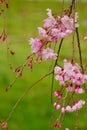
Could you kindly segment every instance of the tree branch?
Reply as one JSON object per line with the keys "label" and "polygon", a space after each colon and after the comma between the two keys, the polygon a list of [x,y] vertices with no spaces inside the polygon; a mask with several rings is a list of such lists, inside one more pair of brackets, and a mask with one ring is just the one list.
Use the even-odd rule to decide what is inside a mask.
{"label": "tree branch", "polygon": [[84,70],[82,58],[81,48],[79,35],[78,28],[76,28],[77,41],[78,45],[79,53],[80,65],[82,69],[82,71],[84,74]]}
{"label": "tree branch", "polygon": [[18,100],[16,102],[9,114],[6,120],[7,123],[10,119],[13,113],[20,102],[29,91],[42,80],[52,74],[53,72],[52,71],[48,73],[43,76],[38,80],[32,84],[32,85],[25,89],[25,90]]}

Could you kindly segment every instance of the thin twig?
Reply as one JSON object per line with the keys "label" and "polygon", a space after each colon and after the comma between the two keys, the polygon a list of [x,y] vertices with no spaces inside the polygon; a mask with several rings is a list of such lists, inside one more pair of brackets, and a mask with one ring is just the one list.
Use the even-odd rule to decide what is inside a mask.
{"label": "thin twig", "polygon": [[63,41],[63,37],[60,42],[59,47],[57,53],[57,58],[54,65],[53,70],[52,80],[51,89],[51,104],[53,102],[52,99],[53,95],[53,91],[54,81],[54,69],[55,67],[58,63],[59,56],[61,48]]}
{"label": "thin twig", "polygon": [[72,0],[72,2],[70,6],[69,16],[69,18],[72,12],[73,6],[75,0]]}
{"label": "thin twig", "polygon": [[76,28],[77,41],[78,45],[79,53],[80,65],[82,69],[82,71],[84,74],[84,70],[82,58],[81,48],[79,35],[78,28]]}
{"label": "thin twig", "polygon": [[24,97],[31,89],[32,88],[45,78],[49,76],[49,75],[53,73],[54,72],[50,72],[48,73],[43,76],[38,80],[32,84],[32,85],[25,89],[25,90],[18,100],[17,100],[15,104],[11,110],[6,120],[7,123],[10,119],[13,113],[20,102]]}
{"label": "thin twig", "polygon": [[75,37],[75,18],[76,8],[76,4],[75,0],[74,1],[74,15],[73,28],[74,30],[72,40],[72,61],[74,61],[75,57],[75,49],[74,45]]}
{"label": "thin twig", "polygon": [[52,78],[51,89],[51,105],[53,102],[53,92],[54,80],[54,70],[53,72]]}
{"label": "thin twig", "polygon": [[57,53],[57,58],[55,62],[54,67],[58,64],[58,61],[61,48],[62,44],[64,39],[62,38],[60,42],[59,47]]}
{"label": "thin twig", "polygon": [[[3,2],[3,11],[4,9],[3,16],[3,31],[6,36],[8,36],[7,35],[6,28],[6,17],[5,12],[6,4],[7,3]],[[7,59],[10,69],[12,69],[12,65],[11,65],[9,57],[9,53],[10,49],[9,44],[7,40],[7,37],[6,38],[5,40],[7,52],[6,57],[7,55]]]}

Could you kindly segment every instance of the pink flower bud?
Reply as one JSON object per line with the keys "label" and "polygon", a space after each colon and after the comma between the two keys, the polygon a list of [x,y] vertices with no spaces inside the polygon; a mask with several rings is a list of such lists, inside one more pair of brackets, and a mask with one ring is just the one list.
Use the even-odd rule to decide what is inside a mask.
{"label": "pink flower bud", "polygon": [[54,105],[55,109],[59,110],[60,108],[60,104],[57,104],[56,102],[52,105]]}
{"label": "pink flower bud", "polygon": [[57,104],[55,101],[53,105],[55,108]]}
{"label": "pink flower bud", "polygon": [[58,99],[60,100],[62,98],[62,94],[59,94]]}
{"label": "pink flower bud", "polygon": [[63,113],[65,113],[65,108],[63,106],[61,109],[62,114]]}
{"label": "pink flower bud", "polygon": [[75,91],[76,94],[80,94],[84,93],[84,90],[81,88],[76,88]]}
{"label": "pink flower bud", "polygon": [[72,109],[69,105],[65,107],[67,108],[65,109],[67,113],[68,112],[72,112]]}
{"label": "pink flower bud", "polygon": [[58,90],[54,92],[54,96],[56,97],[60,94],[60,90]]}
{"label": "pink flower bud", "polygon": [[58,103],[56,106],[57,111],[58,110],[60,109],[60,105]]}

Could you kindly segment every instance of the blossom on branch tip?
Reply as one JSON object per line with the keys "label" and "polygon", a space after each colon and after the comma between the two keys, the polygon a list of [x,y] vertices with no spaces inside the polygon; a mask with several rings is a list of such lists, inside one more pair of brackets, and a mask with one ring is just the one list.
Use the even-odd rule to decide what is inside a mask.
{"label": "blossom on branch tip", "polygon": [[65,107],[66,112],[72,112],[77,111],[81,109],[85,103],[85,101],[83,100],[79,100],[79,101],[72,106],[72,107],[68,105],[67,107],[66,105],[66,109]]}
{"label": "blossom on branch tip", "polygon": [[66,89],[67,92],[74,92],[75,90],[75,88],[71,86],[68,86]]}
{"label": "blossom on branch tip", "polygon": [[68,112],[72,112],[72,110],[71,106],[67,105],[69,106],[66,106],[65,111]]}
{"label": "blossom on branch tip", "polygon": [[[32,53],[35,54],[35,55],[40,57],[44,60],[53,60],[57,59],[57,54],[55,53],[53,52],[55,51],[50,48],[54,41],[54,43],[57,43],[59,39],[64,38],[70,34],[74,31],[74,25],[73,27],[74,22],[74,18],[73,17],[69,17],[68,15],[59,16],[55,15],[52,14],[52,10],[51,9],[47,9],[47,12],[48,18],[44,20],[44,24],[43,27],[38,27],[38,31],[40,36],[42,36],[41,40],[40,38],[32,38],[29,40],[31,47]],[[77,27],[77,20],[78,16],[76,12],[75,19],[75,27]],[[62,80],[61,83],[62,84],[63,84]],[[67,78],[66,76],[65,78]]]}
{"label": "blossom on branch tip", "polygon": [[65,113],[65,108],[63,106],[61,109],[62,114]]}
{"label": "blossom on branch tip", "polygon": [[57,66],[54,68],[54,73],[56,74],[60,74],[61,72],[61,67]]}
{"label": "blossom on branch tip", "polygon": [[36,39],[31,38],[29,41],[31,46],[32,52],[33,53],[38,53],[38,50],[39,52],[41,48],[43,44],[43,42],[38,38],[34,38]]}
{"label": "blossom on branch tip", "polygon": [[[75,85],[80,87],[87,82],[87,75],[82,73],[81,74],[80,67],[77,63],[72,63],[66,60],[64,60],[64,68],[59,69],[61,68],[59,67],[58,66],[58,70],[56,69],[57,67],[55,67],[54,71],[56,75],[55,78],[55,79],[59,81],[60,85],[62,84],[60,83],[64,83],[64,87],[65,86],[67,82],[68,84],[68,85],[66,89],[68,90],[66,91],[74,91],[74,89],[72,87],[76,86]],[[79,88],[78,93],[78,94],[82,93],[82,89]],[[58,73],[57,75],[57,71],[58,71],[60,71]]]}
{"label": "blossom on branch tip", "polygon": [[40,27],[38,27],[39,35],[40,35],[44,38],[46,39],[48,36],[46,30]]}
{"label": "blossom on branch tip", "polygon": [[59,106],[61,105],[55,102],[54,104],[53,104],[56,110],[59,110],[61,106]]}
{"label": "blossom on branch tip", "polygon": [[85,101],[84,100],[80,100],[72,106],[72,112],[76,111],[81,109],[85,103]]}
{"label": "blossom on branch tip", "polygon": [[56,24],[57,23],[55,18],[53,17],[51,9],[47,9],[47,12],[48,18],[44,20],[44,28],[49,30],[49,29],[53,28]]}
{"label": "blossom on branch tip", "polygon": [[76,94],[83,94],[84,92],[85,91],[81,88],[76,88],[75,91]]}

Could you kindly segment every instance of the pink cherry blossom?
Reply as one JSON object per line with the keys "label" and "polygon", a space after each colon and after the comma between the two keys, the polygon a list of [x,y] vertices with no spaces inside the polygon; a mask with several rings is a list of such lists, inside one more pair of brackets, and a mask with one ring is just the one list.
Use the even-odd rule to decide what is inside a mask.
{"label": "pink cherry blossom", "polygon": [[44,38],[47,38],[48,36],[46,30],[40,27],[38,27],[39,34]]}
{"label": "pink cherry blossom", "polygon": [[54,51],[50,48],[45,48],[47,49],[43,49],[41,53],[41,56],[43,60],[56,60],[57,56],[56,52],[55,54]]}
{"label": "pink cherry blossom", "polygon": [[65,109],[67,113],[68,112],[72,112],[72,109],[68,104]]}
{"label": "pink cherry blossom", "polygon": [[83,100],[79,100],[77,103],[76,102],[74,106],[73,104],[72,111],[72,112],[78,110],[80,110],[82,108],[85,103],[85,101]]}
{"label": "pink cherry blossom", "polygon": [[76,94],[83,94],[84,92],[85,91],[81,88],[76,88],[75,91]]}
{"label": "pink cherry blossom", "polygon": [[47,12],[48,18],[44,20],[44,28],[47,29],[52,29],[56,24],[57,23],[55,19],[52,15],[52,13],[51,9],[47,9]]}
{"label": "pink cherry blossom", "polygon": [[54,108],[57,104],[55,101],[53,105],[54,105]]}
{"label": "pink cherry blossom", "polygon": [[54,96],[57,97],[60,93],[60,91],[58,90],[54,92]]}
{"label": "pink cherry blossom", "polygon": [[57,29],[59,28],[53,28],[51,31],[50,41],[52,41],[56,43],[58,42],[59,38],[60,30]]}
{"label": "pink cherry blossom", "polygon": [[55,109],[59,110],[61,106],[59,106],[61,105],[55,102],[53,105],[54,105]]}
{"label": "pink cherry blossom", "polygon": [[[60,85],[62,84],[63,86],[63,83],[65,87],[66,82],[68,82],[67,91],[75,91],[70,89],[73,89],[73,86],[74,84],[80,87],[81,86],[85,83],[86,83],[87,79],[87,75],[81,73],[80,70],[80,66],[76,63],[71,63],[70,61],[64,60],[64,68],[59,69],[61,68],[58,69],[59,73],[58,74],[56,73],[55,79],[59,81]],[[71,86],[68,84],[72,84],[72,88],[68,86]],[[57,69],[54,69],[54,73],[55,71]],[[80,93],[81,91],[81,90],[80,88],[80,92],[77,93]]]}
{"label": "pink cherry blossom", "polygon": [[60,85],[61,86],[65,86],[65,82],[62,76],[61,75],[57,75],[56,74],[55,79],[59,81]]}
{"label": "pink cherry blossom", "polygon": [[44,20],[44,28],[50,30],[48,29],[52,29],[56,24],[56,20],[52,18],[48,18]]}
{"label": "pink cherry blossom", "polygon": [[41,47],[42,47],[43,43],[39,38],[34,38],[36,39],[31,38],[29,41],[31,46],[32,52],[33,53],[38,53],[36,52],[40,51]]}
{"label": "pink cherry blossom", "polygon": [[60,108],[60,104],[57,104],[56,107],[57,110],[61,109]]}
{"label": "pink cherry blossom", "polygon": [[61,72],[61,67],[57,66],[54,68],[54,73],[56,74],[60,74]]}
{"label": "pink cherry blossom", "polygon": [[68,17],[66,14],[65,16],[61,18],[61,21],[63,25],[64,25],[66,29],[71,30],[73,30],[73,19]]}
{"label": "pink cherry blossom", "polygon": [[75,90],[76,89],[72,86],[69,86],[66,88],[67,92],[74,92]]}
{"label": "pink cherry blossom", "polygon": [[65,113],[65,108],[63,106],[61,109],[62,114],[63,113]]}
{"label": "pink cherry blossom", "polygon": [[77,109],[76,105],[73,105],[72,108],[72,112],[76,111]]}

